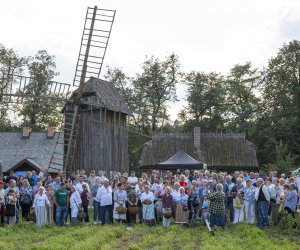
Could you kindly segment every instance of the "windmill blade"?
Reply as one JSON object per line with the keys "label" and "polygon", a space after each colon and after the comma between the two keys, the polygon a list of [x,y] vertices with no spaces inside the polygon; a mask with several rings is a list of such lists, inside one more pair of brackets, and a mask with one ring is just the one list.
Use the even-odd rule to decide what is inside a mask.
{"label": "windmill blade", "polygon": [[73,82],[73,86],[79,86],[81,81],[85,82],[85,78],[94,77],[99,78],[101,71],[109,40],[113,23],[115,16],[115,10],[99,9],[95,6],[94,8],[88,7],[82,36],[78,59],[74,78]]}

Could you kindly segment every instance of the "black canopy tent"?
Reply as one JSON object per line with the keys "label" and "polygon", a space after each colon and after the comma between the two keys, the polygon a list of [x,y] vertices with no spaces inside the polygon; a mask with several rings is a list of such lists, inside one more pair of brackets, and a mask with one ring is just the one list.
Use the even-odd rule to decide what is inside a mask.
{"label": "black canopy tent", "polygon": [[187,169],[194,170],[203,169],[203,163],[200,162],[194,159],[183,151],[179,151],[174,155],[166,161],[157,164],[151,165],[141,166],[141,169],[147,169],[166,170]]}

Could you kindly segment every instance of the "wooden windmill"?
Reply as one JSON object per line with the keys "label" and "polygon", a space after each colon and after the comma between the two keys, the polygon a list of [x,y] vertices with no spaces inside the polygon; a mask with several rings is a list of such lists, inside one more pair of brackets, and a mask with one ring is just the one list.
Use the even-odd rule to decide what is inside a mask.
{"label": "wooden windmill", "polygon": [[[41,99],[46,99],[54,105],[60,107],[64,106],[62,110],[64,127],[63,132],[58,132],[57,140],[54,147],[48,169],[51,172],[62,170],[69,172],[82,168],[88,170],[92,169],[110,171],[127,171],[129,166],[128,159],[128,139],[127,116],[134,113],[139,114],[140,112],[130,110],[127,105],[122,99],[113,84],[99,79],[111,32],[115,16],[115,10],[100,9],[95,6],[87,9],[85,21],[78,58],[73,83],[73,87],[69,84],[50,81],[47,83],[48,89],[47,94],[39,95],[24,91],[30,82],[34,80],[29,77],[19,76],[9,76],[8,85],[2,89],[0,87],[0,102],[3,103],[24,105],[27,102],[31,104],[37,102]],[[75,92],[70,90],[75,88]]]}

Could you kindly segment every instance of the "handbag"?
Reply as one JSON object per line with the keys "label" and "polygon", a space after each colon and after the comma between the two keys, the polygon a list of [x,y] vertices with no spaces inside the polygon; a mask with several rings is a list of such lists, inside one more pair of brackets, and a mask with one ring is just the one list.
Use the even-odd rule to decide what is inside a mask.
{"label": "handbag", "polygon": [[233,201],[233,207],[236,208],[241,208],[242,207],[240,199],[241,198],[237,195],[235,199]]}
{"label": "handbag", "polygon": [[14,204],[6,204],[6,208],[5,215],[8,216],[15,216],[16,214],[16,205]]}
{"label": "handbag", "polygon": [[77,216],[79,220],[83,220],[86,219],[87,214],[82,210],[80,211],[79,211]]}
{"label": "handbag", "polygon": [[31,202],[30,196],[28,195],[22,195],[20,199],[20,202],[24,204],[30,204]]}

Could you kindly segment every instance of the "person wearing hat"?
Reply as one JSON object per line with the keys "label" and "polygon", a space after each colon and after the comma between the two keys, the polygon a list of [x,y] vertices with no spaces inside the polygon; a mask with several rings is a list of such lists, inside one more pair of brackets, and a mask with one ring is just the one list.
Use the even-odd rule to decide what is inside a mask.
{"label": "person wearing hat", "polygon": [[4,218],[5,216],[5,197],[4,184],[6,184],[2,181],[0,181],[0,210],[1,224],[3,225],[5,222]]}
{"label": "person wearing hat", "polygon": [[51,204],[47,196],[44,191],[44,187],[42,186],[40,186],[38,190],[38,193],[34,196],[33,207],[35,212],[36,220],[36,226],[40,227],[48,224],[48,219],[46,205],[49,206],[51,206]]}

